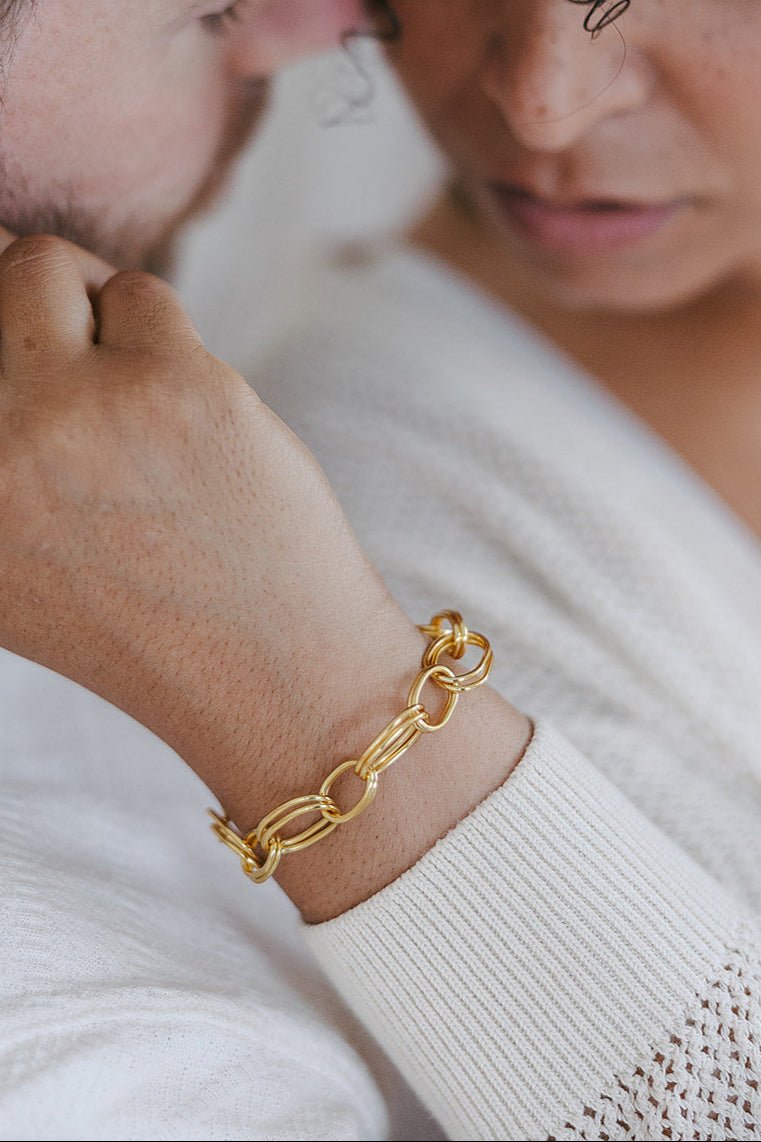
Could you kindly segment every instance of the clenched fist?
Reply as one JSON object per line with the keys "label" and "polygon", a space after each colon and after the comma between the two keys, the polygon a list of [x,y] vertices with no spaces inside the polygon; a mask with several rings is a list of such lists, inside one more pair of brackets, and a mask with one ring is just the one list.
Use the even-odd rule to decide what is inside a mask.
{"label": "clenched fist", "polygon": [[[388,595],[359,547],[315,459],[237,374],[207,352],[170,287],[147,274],[121,274],[60,239],[41,237],[9,242],[0,263],[0,645],[69,676],[123,708],[166,739],[211,785],[244,828],[279,796],[294,794],[304,774],[330,770],[354,723],[373,733],[395,711],[419,654],[419,635]],[[365,726],[377,692],[389,703]]]}

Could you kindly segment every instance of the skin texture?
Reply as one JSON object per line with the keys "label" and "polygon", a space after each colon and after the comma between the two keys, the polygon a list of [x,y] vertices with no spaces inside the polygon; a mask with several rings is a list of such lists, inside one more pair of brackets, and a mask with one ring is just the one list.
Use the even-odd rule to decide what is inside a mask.
{"label": "skin texture", "polygon": [[[424,642],[368,564],[313,457],[234,372],[207,354],[170,289],[147,273],[122,273],[58,238],[5,235],[0,274],[0,645],[65,674],[117,704],[165,739],[201,776],[244,830],[281,801],[315,789],[338,761],[356,755],[403,706]],[[2,212],[20,231],[55,230],[130,268],[161,259],[178,224],[212,195],[261,111],[263,86],[273,70],[364,25],[355,0],[242,0],[233,23],[218,24],[225,5],[214,0],[189,8],[183,0],[135,0],[128,5],[89,0],[40,3],[23,25],[6,69],[2,132]],[[360,826],[335,832],[307,861],[284,861],[280,880],[307,919],[336,915],[392,881],[505,777],[524,749],[531,728],[526,720],[493,693],[478,694],[441,747],[430,737],[417,748],[419,768],[387,786]],[[473,772],[450,765],[468,750],[476,751]]]}
{"label": "skin texture", "polygon": [[[122,273],[58,238],[4,236],[0,274],[0,645],[67,675],[120,706],[167,741],[204,779],[243,830],[280,802],[315,789],[337,762],[357,755],[403,706],[425,641],[388,594],[358,545],[314,458],[232,370],[206,352],[168,286],[143,272]],[[262,81],[274,67],[361,24],[355,4],[332,0],[248,0],[222,38],[197,16],[222,11],[216,0],[182,16],[176,0],[106,7],[96,0],[39,7],[21,35],[7,76],[4,136],[6,214],[28,229],[54,228],[129,266],[150,262],[183,217],[205,199],[256,118]],[[303,859],[284,860],[278,878],[308,920],[327,919],[365,898],[398,876],[505,778],[524,750],[532,729],[526,719],[494,693],[483,689],[463,702],[446,733],[420,741],[413,764],[390,772],[361,825],[338,830]],[[336,786],[339,803],[352,792]],[[452,757],[473,759],[453,768]]]}
{"label": "skin texture", "polygon": [[[757,110],[761,96],[761,5],[755,0],[637,0],[617,23],[593,41],[582,29],[585,8],[558,0],[535,0],[530,4],[501,0],[399,0],[394,6],[404,32],[388,53],[430,129],[450,158],[460,194],[441,201],[413,238],[460,269],[534,323],[654,428],[723,498],[748,528],[761,536],[759,433],[761,426],[761,393],[758,382],[761,342],[761,154]],[[560,201],[615,199],[680,204],[671,221],[646,239],[618,249],[567,252],[537,248],[497,213],[485,187],[493,180],[518,184]]]}
{"label": "skin texture", "polygon": [[[123,707],[170,742],[211,786],[243,829],[284,798],[312,790],[337,760],[355,755],[400,707],[421,651],[421,637],[389,596],[362,554],[314,459],[229,368],[207,355],[167,286],[146,275],[120,275],[57,239],[12,241],[0,262],[0,525],[0,643],[69,675]],[[417,237],[532,318],[585,363],[600,360],[599,375],[636,409],[644,391],[656,394],[651,421],[688,454],[684,425],[701,425],[692,462],[708,479],[733,462],[738,479],[721,490],[740,513],[743,494],[758,487],[757,282],[761,152],[751,128],[758,87],[761,8],[743,0],[700,0],[642,1],[593,43],[582,33],[579,7],[541,0],[531,5],[467,0],[408,0],[397,5],[405,33],[391,54],[432,128],[448,148],[471,196],[469,213],[443,202]],[[462,704],[447,731],[416,746],[416,762],[392,771],[362,824],[337,831],[306,858],[284,861],[281,882],[310,921],[334,915],[388,884],[507,776],[522,755],[532,727],[508,704],[486,688]],[[57,45],[43,37],[21,41],[8,85],[9,151],[30,147],[25,172],[31,190],[45,180],[39,148],[61,149],[55,176],[76,195],[83,217],[97,200],[110,238],[121,236],[137,208],[157,229],[134,243],[144,252],[198,194],[230,122],[217,101],[197,137],[183,100],[171,112],[174,129],[190,152],[174,152],[174,135],[145,117],[126,163],[95,100],[87,130],[59,108],[61,139],[28,111],[30,143],[18,119],[33,76],[43,85]],[[493,177],[532,179],[545,192],[681,197],[686,203],[673,225],[632,252],[549,260],[527,250],[480,205],[479,183]],[[113,83],[125,100],[133,89],[117,67],[124,44],[104,37],[68,79],[86,99],[105,50],[117,69]],[[711,335],[722,351],[723,391],[687,357]],[[130,184],[132,160],[144,171],[140,185]],[[282,43],[283,24],[269,24],[273,41]],[[203,77],[220,77],[204,55]],[[166,152],[159,164],[154,127]],[[621,70],[621,30],[628,54]],[[642,372],[649,352],[654,373]]]}
{"label": "skin texture", "polygon": [[6,62],[0,141],[0,218],[14,233],[56,232],[92,249],[121,268],[144,266],[156,261],[177,226],[216,193],[263,110],[269,76],[279,67],[310,52],[336,43],[343,30],[363,24],[359,0],[244,0],[225,18],[226,0],[132,0],[128,3],[105,3],[101,0],[41,0],[20,10],[18,36]]}
{"label": "skin texture", "polygon": [[[59,239],[33,237],[10,243],[0,261],[0,645],[67,675],[114,702],[164,738],[204,778],[242,829],[252,828],[264,812],[295,795],[314,791],[337,762],[357,755],[403,706],[426,642],[392,600],[361,551],[313,456],[234,371],[207,353],[169,286],[146,273],[119,273]],[[281,882],[309,920],[336,915],[389,883],[503,780],[523,752],[531,730],[527,721],[497,695],[481,690],[462,703],[451,728],[416,745],[414,764],[392,771],[362,824],[340,829],[304,858],[283,861]]]}
{"label": "skin texture", "polygon": [[614,25],[593,41],[582,28],[583,9],[560,0],[484,3],[467,0],[402,0],[394,5],[404,31],[391,56],[428,125],[478,199],[482,183],[494,178],[523,183],[562,197],[620,197],[659,201],[686,200],[684,211],[664,233],[638,248],[597,256],[542,256],[504,235],[524,287],[545,293],[571,307],[634,310],[671,307],[731,276],[758,277],[761,260],[761,148],[758,144],[758,103],[761,98],[761,7],[753,0],[675,0],[666,6],[658,0],[640,0]]}

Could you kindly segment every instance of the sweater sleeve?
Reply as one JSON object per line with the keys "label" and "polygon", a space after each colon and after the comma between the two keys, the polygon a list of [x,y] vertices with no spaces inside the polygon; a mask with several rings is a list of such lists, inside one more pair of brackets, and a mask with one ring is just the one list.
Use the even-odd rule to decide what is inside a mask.
{"label": "sweater sleeve", "polygon": [[761,1131],[761,935],[753,915],[658,829],[616,787],[550,727],[539,724],[525,756],[508,781],[397,881],[347,914],[306,930],[306,938],[332,980],[453,1139],[755,1139]]}

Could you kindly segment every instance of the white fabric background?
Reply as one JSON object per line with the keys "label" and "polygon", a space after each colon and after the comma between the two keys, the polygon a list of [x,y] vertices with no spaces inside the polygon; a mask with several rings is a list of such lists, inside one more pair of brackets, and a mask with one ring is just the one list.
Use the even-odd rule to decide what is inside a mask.
{"label": "white fabric background", "polygon": [[247,358],[288,297],[290,284],[311,252],[333,239],[351,239],[395,230],[414,214],[438,180],[441,164],[373,43],[365,41],[347,51],[339,51],[291,69],[275,86],[270,116],[239,171],[226,200],[216,212],[194,227],[185,243],[177,275],[177,285],[211,350],[237,365]]}

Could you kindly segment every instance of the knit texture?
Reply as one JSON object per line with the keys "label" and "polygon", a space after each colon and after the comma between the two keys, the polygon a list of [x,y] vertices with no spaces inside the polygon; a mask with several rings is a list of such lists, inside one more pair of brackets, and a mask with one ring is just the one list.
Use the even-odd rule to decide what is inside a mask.
{"label": "knit texture", "polygon": [[[746,1009],[757,1015],[757,989],[733,1013],[725,963],[745,964],[743,982],[757,988],[759,936],[730,899],[552,731],[539,728],[531,748],[508,783],[404,877],[373,900],[312,934],[312,942],[352,1003],[394,1052],[406,1074],[417,1071],[424,1095],[454,1138],[631,1137],[737,1138],[748,1087],[747,1059],[758,1061]],[[610,1088],[613,1080],[634,1089],[630,1132],[611,1128]],[[670,1080],[662,1074],[662,1046],[668,1044],[674,1088],[658,1105],[648,1100]],[[725,1135],[706,1114],[718,1108],[731,1123]],[[575,1112],[578,1128],[558,1120],[559,1107]],[[741,1103],[728,1115],[734,1088],[744,1091]],[[705,1015],[691,1031],[689,1021],[705,1007]],[[703,1081],[699,1091],[693,1073],[699,1063]],[[697,1098],[684,1100],[685,1088]]]}
{"label": "knit texture", "polygon": [[[203,826],[208,794],[167,747],[105,702],[31,663],[0,653],[0,1139],[369,1139],[500,1138],[744,1139],[757,1137],[761,880],[761,559],[757,545],[701,483],[604,393],[503,311],[434,264],[403,252],[305,277],[303,305],[254,378],[260,392],[317,451],[366,549],[416,621],[449,604],[490,637],[496,650],[495,685],[536,720],[536,735],[511,778],[398,881],[355,910],[305,934],[332,981],[373,1034],[363,1034],[307,956],[293,909],[272,884],[255,891]],[[402,1070],[406,1083],[378,1056],[377,1042]],[[410,1087],[425,1100],[433,1119],[410,1098]]]}
{"label": "knit texture", "polygon": [[7,1140],[252,1140],[376,1139],[389,1137],[394,1085],[379,1090],[383,1075],[299,940],[294,909],[273,883],[257,894],[204,825],[209,792],[164,744],[104,701],[37,665],[0,653],[0,881],[0,1138]]}
{"label": "knit texture", "polygon": [[757,1137],[761,1116],[759,1028],[761,1024],[758,963],[747,956],[749,942],[758,940],[755,933],[741,932],[741,946],[729,948],[723,968],[704,993],[697,997],[680,1033],[672,1033],[643,1063],[627,1074],[618,1075],[596,1105],[584,1106],[580,1118],[566,1122],[550,1139],[588,1139],[645,1138],[737,1139]]}
{"label": "knit texture", "polygon": [[304,282],[304,302],[253,377],[260,394],[314,447],[368,552],[412,618],[454,605],[491,638],[497,654],[494,684],[537,721],[538,733],[508,782],[396,883],[344,916],[307,932],[307,939],[337,987],[393,1058],[452,1138],[754,1138],[761,1127],[756,1095],[761,888],[761,559],[757,543],[706,486],[622,407],[517,320],[430,259],[401,250],[327,268]]}

